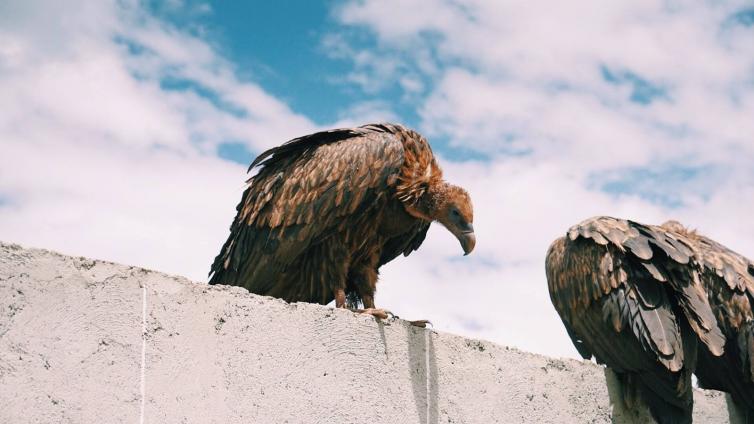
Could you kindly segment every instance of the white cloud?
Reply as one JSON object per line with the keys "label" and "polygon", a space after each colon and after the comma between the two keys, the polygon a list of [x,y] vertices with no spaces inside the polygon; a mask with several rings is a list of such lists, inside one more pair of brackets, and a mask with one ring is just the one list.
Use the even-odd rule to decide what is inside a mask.
{"label": "white cloud", "polygon": [[[224,240],[243,186],[245,168],[216,158],[215,147],[225,140],[244,141],[255,151],[314,130],[314,124],[254,84],[237,79],[232,64],[215,52],[211,45],[152,16],[135,2],[101,2],[59,3],[4,2],[0,9],[0,106],[4,112],[0,117],[0,236],[4,240],[144,266],[204,279],[212,260]],[[188,85],[171,90],[160,84],[169,77]],[[204,93],[185,88],[202,86]]]}
{"label": "white cloud", "polygon": [[[419,254],[387,266],[378,300],[385,306],[399,305],[403,312],[433,318],[441,327],[548,354],[576,355],[548,299],[544,271],[544,256],[549,243],[571,225],[590,216],[604,214],[657,223],[674,217],[748,255],[754,255],[754,204],[750,200],[754,191],[754,86],[751,77],[754,66],[754,45],[750,41],[754,28],[732,24],[729,17],[743,6],[742,2],[688,4],[648,1],[615,3],[586,0],[577,2],[425,1],[348,1],[337,13],[350,32],[360,29],[373,34],[373,43],[342,40],[375,56],[402,57],[404,65],[427,80],[426,95],[415,101],[421,117],[420,128],[431,138],[447,138],[451,146],[488,153],[491,161],[455,163],[452,148],[443,154],[447,177],[470,189],[476,207],[477,251],[468,259],[447,261],[460,252],[453,239],[439,229],[432,232]],[[610,194],[601,190],[607,181],[623,192]],[[663,204],[662,198],[675,199],[680,205]]]}
{"label": "white cloud", "polygon": [[[438,328],[550,354],[575,355],[548,298],[544,276],[544,255],[549,243],[571,225],[591,215],[610,214],[653,223],[676,217],[744,253],[754,253],[754,167],[754,102],[752,29],[728,22],[738,3],[695,5],[693,9],[671,2],[542,2],[365,0],[348,2],[338,8],[337,16],[349,29],[325,38],[323,55],[353,62],[352,71],[334,80],[368,94],[364,100],[346,106],[333,126],[354,125],[374,120],[401,120],[394,103],[414,104],[421,120],[419,128],[433,139],[489,155],[490,161],[457,161],[453,149],[438,149],[447,178],[469,189],[476,207],[477,251],[463,259],[456,239],[435,225],[421,250],[384,267],[376,301],[406,318],[430,318]],[[178,29],[146,12],[137,1],[43,3],[17,1],[0,4],[0,239],[145,266],[202,279],[225,237],[243,186],[244,167],[215,158],[218,143],[242,141],[254,152],[316,129],[314,124],[256,84],[238,79],[235,67],[195,31]],[[641,181],[661,193],[678,191],[679,209],[651,201],[644,189],[609,194],[593,179],[608,176],[629,187],[646,167],[662,178],[668,168],[702,169],[687,181]],[[646,105],[631,100],[639,83],[630,74],[664,94]],[[194,7],[196,13],[208,13],[208,8],[175,1],[168,8]],[[359,44],[348,36],[372,34],[374,42]],[[399,99],[380,97],[382,90],[403,92]],[[605,80],[605,69],[623,79],[619,83]],[[725,171],[705,176],[706,168]]]}

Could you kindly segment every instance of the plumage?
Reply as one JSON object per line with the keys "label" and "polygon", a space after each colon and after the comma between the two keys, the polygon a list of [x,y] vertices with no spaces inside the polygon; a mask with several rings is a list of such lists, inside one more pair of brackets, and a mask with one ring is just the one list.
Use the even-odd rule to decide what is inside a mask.
{"label": "plumage", "polygon": [[754,420],[754,314],[752,310],[754,303],[754,275],[751,271],[754,266],[750,260],[711,239],[686,229],[677,222],[672,221],[662,225],[670,230],[682,235],[691,242],[694,251],[693,262],[698,271],[699,279],[704,287],[715,318],[726,339],[723,355],[714,355],[707,352],[700,352],[696,373],[701,387],[729,392],[736,403],[742,406],[748,422]]}
{"label": "plumage", "polygon": [[360,127],[324,131],[298,138],[264,152],[253,161],[249,170],[258,168],[258,172],[249,179],[230,229],[231,233],[211,267],[209,284],[225,284],[242,286],[255,293],[279,297],[288,301],[304,301],[325,304],[335,299],[337,307],[342,307],[346,297],[350,304],[363,303],[365,307],[372,308],[379,267],[401,254],[406,256],[420,247],[432,222],[439,221],[458,238],[467,254],[474,248],[473,213],[470,199],[465,190],[445,182],[428,142],[416,132],[396,124],[373,124]]}
{"label": "plumage", "polygon": [[691,423],[692,401],[691,376],[697,364],[697,354],[719,359],[725,350],[726,336],[715,315],[714,303],[709,299],[700,275],[700,255],[695,241],[686,234],[661,227],[607,217],[595,217],[571,227],[565,237],[556,240],[549,249],[546,262],[547,278],[551,299],[579,353],[587,360],[592,357],[616,371],[624,385],[624,393],[639,392],[658,421],[662,423]]}

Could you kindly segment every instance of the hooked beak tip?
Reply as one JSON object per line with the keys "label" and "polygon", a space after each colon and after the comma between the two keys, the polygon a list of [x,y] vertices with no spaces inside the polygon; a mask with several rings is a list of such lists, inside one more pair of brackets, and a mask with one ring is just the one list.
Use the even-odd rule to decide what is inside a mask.
{"label": "hooked beak tip", "polygon": [[470,232],[465,232],[460,235],[459,240],[461,244],[464,251],[464,256],[469,255],[473,250],[475,246],[476,238],[475,240],[475,235],[473,231],[468,231]]}

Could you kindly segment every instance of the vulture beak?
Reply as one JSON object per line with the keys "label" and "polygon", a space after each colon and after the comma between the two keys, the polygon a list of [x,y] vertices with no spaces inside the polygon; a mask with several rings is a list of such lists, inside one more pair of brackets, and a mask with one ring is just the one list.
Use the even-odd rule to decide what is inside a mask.
{"label": "vulture beak", "polygon": [[476,240],[473,225],[470,223],[464,226],[463,231],[460,231],[456,236],[460,243],[464,251],[464,256],[465,256],[472,252],[475,246]]}

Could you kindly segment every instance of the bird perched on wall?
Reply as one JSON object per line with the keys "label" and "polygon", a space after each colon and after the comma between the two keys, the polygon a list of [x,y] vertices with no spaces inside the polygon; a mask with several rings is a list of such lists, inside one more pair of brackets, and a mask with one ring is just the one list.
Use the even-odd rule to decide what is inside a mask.
{"label": "bird perched on wall", "polygon": [[297,138],[262,153],[252,163],[248,170],[258,167],[258,173],[249,179],[230,229],[231,233],[211,267],[210,283],[242,286],[254,293],[282,298],[287,301],[301,301],[327,304],[334,299],[337,308],[365,306],[363,312],[385,319],[386,311],[375,308],[374,298],[379,268],[401,254],[406,256],[420,247],[432,222],[436,221],[444,226],[458,239],[465,254],[471,253],[475,245],[471,199],[465,190],[444,181],[441,170],[426,139],[416,132],[397,124],[372,124],[360,127],[329,130]]}
{"label": "bird perched on wall", "polygon": [[722,360],[726,345],[726,337],[718,323],[716,312],[723,313],[729,305],[720,305],[720,312],[710,302],[700,275],[701,254],[693,240],[670,225],[654,226],[608,217],[595,217],[571,227],[566,236],[554,241],[547,254],[546,271],[551,300],[576,348],[585,360],[593,357],[615,371],[620,381],[626,407],[635,407],[637,397],[642,398],[659,423],[690,423],[693,405],[691,377],[697,363],[697,354],[714,362]]}

